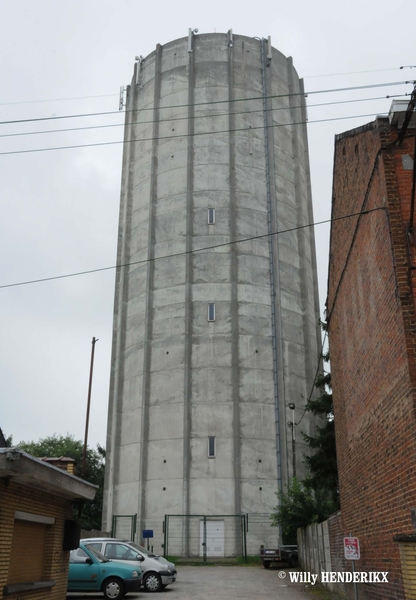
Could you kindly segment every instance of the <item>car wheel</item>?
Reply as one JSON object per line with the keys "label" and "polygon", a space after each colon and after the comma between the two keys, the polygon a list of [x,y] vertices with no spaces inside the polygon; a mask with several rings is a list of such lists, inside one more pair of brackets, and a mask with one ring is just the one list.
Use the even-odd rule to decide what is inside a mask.
{"label": "car wheel", "polygon": [[270,563],[271,565],[270,561],[263,561],[263,564],[264,568],[268,569],[269,567],[270,569]]}
{"label": "car wheel", "polygon": [[102,590],[106,599],[111,600],[118,600],[122,598],[125,594],[124,588],[123,584],[121,580],[117,578],[109,578],[103,583]]}
{"label": "car wheel", "polygon": [[296,567],[298,562],[297,557],[296,555],[290,555],[289,559],[288,560],[288,565],[291,569],[292,568]]}
{"label": "car wheel", "polygon": [[151,572],[145,576],[144,583],[144,588],[149,592],[157,592],[161,591],[162,587],[162,582],[160,576],[156,573]]}

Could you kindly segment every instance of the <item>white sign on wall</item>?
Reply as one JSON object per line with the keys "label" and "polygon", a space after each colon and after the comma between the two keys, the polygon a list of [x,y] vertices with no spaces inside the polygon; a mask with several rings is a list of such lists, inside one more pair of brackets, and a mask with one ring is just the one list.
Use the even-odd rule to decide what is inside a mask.
{"label": "white sign on wall", "polygon": [[359,541],[357,537],[344,537],[344,553],[345,559],[350,560],[360,560],[360,550]]}

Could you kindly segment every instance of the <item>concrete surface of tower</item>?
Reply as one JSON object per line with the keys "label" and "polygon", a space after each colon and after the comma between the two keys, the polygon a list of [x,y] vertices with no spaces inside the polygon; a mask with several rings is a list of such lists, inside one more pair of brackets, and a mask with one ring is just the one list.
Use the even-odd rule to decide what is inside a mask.
{"label": "concrete surface of tower", "polygon": [[114,515],[138,515],[136,539],[140,540],[142,529],[154,529],[154,551],[163,552],[162,523],[165,515],[265,515],[268,534],[275,536],[267,517],[277,502],[275,494],[295,472],[302,476],[303,432],[313,428],[307,413],[297,429],[287,425],[301,419],[319,361],[320,346],[319,315],[314,233],[312,227],[298,228],[313,222],[303,84],[291,63],[265,39],[218,33],[198,35],[189,30],[189,36],[160,46],[144,59],[138,59],[127,97],[117,264],[128,265],[117,270],[107,445],[107,465],[104,497],[103,530],[111,530]]}

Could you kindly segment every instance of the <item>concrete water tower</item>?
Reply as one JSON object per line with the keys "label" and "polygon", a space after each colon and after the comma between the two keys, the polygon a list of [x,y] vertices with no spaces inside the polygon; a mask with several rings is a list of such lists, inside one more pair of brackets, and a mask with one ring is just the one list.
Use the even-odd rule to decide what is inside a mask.
{"label": "concrete water tower", "polygon": [[[294,448],[288,422],[299,422],[311,389],[320,356],[319,312],[313,228],[298,228],[313,222],[310,185],[304,89],[291,61],[271,46],[270,40],[228,34],[197,34],[190,30],[188,37],[172,41],[136,62],[132,82],[127,91],[124,150],[117,263],[126,266],[117,269],[103,529],[111,530],[114,515],[137,515],[137,540],[143,529],[153,529],[155,551],[162,553],[164,514],[189,515],[263,515],[266,519],[277,502],[275,494],[295,472],[302,476],[302,452],[306,451],[299,430]],[[304,415],[301,430],[311,432],[308,414]],[[182,532],[184,548],[190,545],[187,527]],[[267,520],[267,535],[277,535]]]}

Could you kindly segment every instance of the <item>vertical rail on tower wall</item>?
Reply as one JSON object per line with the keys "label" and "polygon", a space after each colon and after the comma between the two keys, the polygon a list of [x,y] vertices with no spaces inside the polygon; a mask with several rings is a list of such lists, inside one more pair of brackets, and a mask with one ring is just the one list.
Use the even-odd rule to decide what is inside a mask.
{"label": "vertical rail on tower wall", "polygon": [[[271,62],[272,58],[272,51],[271,40],[271,36],[268,36],[267,43],[267,66],[269,66]],[[265,39],[264,42],[265,44]]]}
{"label": "vertical rail on tower wall", "polygon": [[131,533],[131,540],[135,540],[135,537],[137,529],[137,514],[136,512],[133,516],[132,520]]}
{"label": "vertical rail on tower wall", "polygon": [[165,513],[164,520],[162,525],[162,529],[164,536],[163,551],[163,555],[166,559],[167,553],[167,519],[168,517]]}
{"label": "vertical rail on tower wall", "polygon": [[207,561],[207,520],[205,515],[204,514],[203,521],[203,562],[206,563]]}
{"label": "vertical rail on tower wall", "polygon": [[[277,474],[278,492],[282,491],[282,478],[281,455],[279,406],[278,373],[277,338],[276,315],[276,295],[273,240],[272,232],[273,234],[270,176],[269,135],[269,131],[267,118],[268,110],[267,103],[266,66],[270,66],[271,56],[271,42],[270,37],[267,41],[264,37],[261,41],[261,55],[263,102],[264,128],[265,161],[266,165],[266,187],[267,199],[269,258],[270,276],[271,304],[272,338],[273,362],[274,393],[275,405],[276,439],[277,463]],[[280,536],[280,527],[279,529],[279,538]]]}
{"label": "vertical rail on tower wall", "polygon": [[243,546],[243,552],[244,562],[247,562],[247,541],[248,521],[248,513],[243,515],[243,541],[244,539]]}

